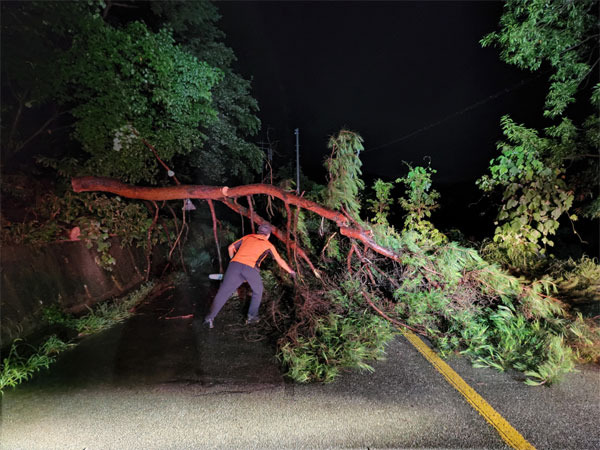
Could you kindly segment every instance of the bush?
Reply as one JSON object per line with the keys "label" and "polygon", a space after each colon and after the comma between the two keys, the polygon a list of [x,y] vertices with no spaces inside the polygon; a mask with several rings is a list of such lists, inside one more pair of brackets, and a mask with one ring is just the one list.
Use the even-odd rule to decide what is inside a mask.
{"label": "bush", "polygon": [[363,370],[374,371],[367,361],[383,359],[385,352],[385,346],[394,336],[395,330],[387,321],[373,314],[363,306],[357,308],[361,303],[360,285],[354,280],[343,282],[340,288],[329,291],[327,296],[332,304],[339,312],[332,312],[327,315],[315,319],[312,327],[312,332],[294,339],[284,339],[278,354],[279,359],[287,369],[286,375],[298,382],[308,382],[312,381],[331,382],[337,377],[342,369],[358,368]]}

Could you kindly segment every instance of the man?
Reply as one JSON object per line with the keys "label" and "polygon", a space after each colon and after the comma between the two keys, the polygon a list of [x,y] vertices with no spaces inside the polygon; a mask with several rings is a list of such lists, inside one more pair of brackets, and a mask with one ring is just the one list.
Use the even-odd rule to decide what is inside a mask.
{"label": "man", "polygon": [[249,234],[231,244],[228,248],[229,255],[232,259],[227,269],[222,283],[211,305],[210,311],[204,320],[204,327],[213,328],[213,321],[226,302],[236,289],[244,282],[248,282],[252,290],[252,296],[247,318],[247,325],[259,322],[258,313],[263,291],[263,283],[258,269],[265,257],[269,255],[273,256],[276,262],[294,278],[296,274],[281,257],[269,239],[272,229],[269,224],[261,224],[258,229],[258,234]]}

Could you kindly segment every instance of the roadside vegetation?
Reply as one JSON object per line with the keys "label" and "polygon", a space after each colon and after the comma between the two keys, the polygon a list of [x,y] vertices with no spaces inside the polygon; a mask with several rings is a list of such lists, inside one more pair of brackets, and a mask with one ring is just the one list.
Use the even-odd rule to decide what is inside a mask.
{"label": "roadside vegetation", "polygon": [[55,305],[45,308],[43,312],[44,326],[55,333],[43,339],[42,343],[37,346],[29,344],[22,339],[16,339],[12,342],[8,355],[4,357],[0,365],[0,393],[4,393],[5,388],[13,387],[32,378],[35,374],[43,369],[47,369],[54,362],[59,354],[77,345],[77,339],[101,332],[126,319],[132,315],[134,308],[148,296],[154,287],[154,282],[147,282],[139,288],[122,298],[100,303],[86,314],[78,317],[65,313],[59,305]]}
{"label": "roadside vegetation", "polygon": [[36,372],[47,368],[55,361],[58,354],[70,348],[73,344],[66,343],[55,335],[51,335],[38,347],[32,346],[19,339],[14,340],[10,348],[8,355],[4,357],[0,366],[0,394],[3,395],[6,388],[13,387],[32,378]]}

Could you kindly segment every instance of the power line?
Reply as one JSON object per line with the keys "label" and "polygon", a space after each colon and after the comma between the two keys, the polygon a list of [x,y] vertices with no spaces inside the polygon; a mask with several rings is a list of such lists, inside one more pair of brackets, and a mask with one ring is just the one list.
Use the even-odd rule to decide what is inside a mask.
{"label": "power line", "polygon": [[522,80],[518,83],[509,88],[505,88],[483,99],[430,124],[413,131],[408,134],[384,144],[363,151],[363,153],[380,149],[403,141],[439,125],[451,119],[474,109],[486,103],[521,87],[538,78],[546,72],[542,72],[537,75],[526,80]]}

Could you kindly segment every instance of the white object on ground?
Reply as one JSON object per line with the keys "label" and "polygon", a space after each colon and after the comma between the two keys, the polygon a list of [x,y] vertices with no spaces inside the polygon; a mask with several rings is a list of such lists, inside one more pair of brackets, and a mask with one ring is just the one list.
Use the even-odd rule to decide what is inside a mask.
{"label": "white object on ground", "polygon": [[222,280],[223,278],[223,274],[209,274],[209,279],[214,280]]}

